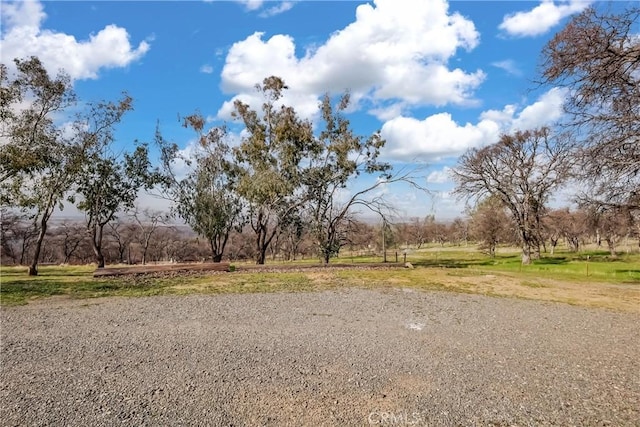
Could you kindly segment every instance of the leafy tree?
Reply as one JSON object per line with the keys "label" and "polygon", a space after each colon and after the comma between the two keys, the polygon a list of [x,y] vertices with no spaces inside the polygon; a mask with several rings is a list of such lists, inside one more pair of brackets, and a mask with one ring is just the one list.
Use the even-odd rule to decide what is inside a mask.
{"label": "leafy tree", "polygon": [[91,242],[98,268],[103,268],[105,264],[105,258],[103,252],[103,242],[104,228],[108,223],[117,218],[117,213],[133,208],[140,189],[149,190],[158,182],[149,159],[147,146],[143,144],[137,146],[133,152],[117,155],[109,152],[95,153],[91,161],[87,163],[83,169],[77,188],[77,194],[81,197],[77,203],[78,209],[85,212],[87,220],[86,226],[91,238]]}
{"label": "leafy tree", "polygon": [[564,106],[569,118],[569,128],[576,139],[581,139],[583,144],[577,152],[579,163],[577,170],[578,178],[589,184],[583,187],[590,189],[580,196],[581,201],[605,207],[625,207],[636,210],[640,209],[640,40],[638,30],[640,7],[634,5],[619,13],[608,11],[603,12],[591,7],[574,17],[544,48],[542,54],[542,83],[567,88],[568,98]]}
{"label": "leafy tree", "polygon": [[311,123],[300,119],[291,106],[277,105],[287,87],[281,78],[272,76],[264,79],[263,84],[255,86],[262,94],[265,100],[260,113],[238,99],[234,104],[234,117],[242,121],[247,134],[233,151],[237,168],[233,177],[234,185],[240,196],[247,202],[247,211],[250,225],[255,234],[256,260],[257,264],[264,264],[267,250],[276,235],[281,229],[281,223],[293,213],[300,210],[303,202],[299,192],[302,176],[301,163],[317,145],[313,136]]}
{"label": "leafy tree", "polygon": [[55,122],[55,116],[64,116],[66,110],[75,103],[75,96],[68,76],[62,72],[52,79],[38,58],[32,57],[27,60],[15,60],[17,71],[15,79],[9,79],[7,67],[3,64],[0,70],[2,85],[0,96],[1,135],[7,143],[0,145],[0,204],[20,208],[32,214],[34,227],[38,234],[28,275],[38,275],[37,267],[50,218],[71,187],[85,159],[87,142],[65,134],[63,126]]}
{"label": "leafy tree", "polygon": [[569,140],[562,135],[552,136],[547,127],[535,130],[523,131],[502,135],[498,143],[479,149],[474,148],[468,151],[459,159],[458,164],[453,171],[457,194],[468,199],[482,200],[486,196],[496,197],[510,212],[517,228],[522,248],[522,264],[529,264],[531,260],[532,250],[540,247],[540,224],[545,204],[552,192],[565,182],[571,168]]}
{"label": "leafy tree", "polygon": [[179,157],[177,146],[166,142],[158,132],[156,139],[163,151],[163,164],[165,176],[165,189],[170,199],[174,202],[176,212],[198,235],[207,239],[213,262],[221,262],[231,231],[235,229],[241,229],[244,224],[243,207],[242,199],[237,193],[230,176],[237,170],[230,160],[231,151],[227,141],[227,132],[225,127],[215,127],[205,131],[206,119],[197,113],[184,117],[183,126],[194,130],[198,137],[198,145],[191,159],[180,159],[194,168],[184,178],[176,176],[172,166]]}
{"label": "leafy tree", "polygon": [[[309,166],[303,172],[302,181],[308,214],[311,224],[311,232],[315,239],[319,254],[324,262],[328,263],[331,257],[337,254],[340,248],[348,241],[346,236],[349,225],[354,219],[354,208],[359,206],[367,208],[377,213],[383,214],[389,209],[384,199],[378,196],[367,197],[383,185],[401,181],[411,181],[408,174],[390,175],[391,165],[379,160],[380,149],[386,144],[378,131],[366,139],[353,133],[349,121],[341,114],[349,107],[350,101],[349,93],[345,93],[341,98],[337,108],[333,107],[329,96],[325,95],[320,105],[324,127],[320,134],[317,142],[311,151]],[[350,182],[357,177],[366,174],[379,174],[378,179],[372,184],[350,195],[347,187]]]}
{"label": "leafy tree", "polygon": [[[87,230],[91,238],[91,243],[98,269],[105,266],[105,257],[103,253],[103,245],[104,229],[107,224],[117,218],[118,212],[133,208],[140,189],[151,189],[159,180],[158,174],[151,165],[146,144],[138,144],[133,152],[116,152],[113,148],[115,125],[120,122],[125,113],[132,109],[132,100],[126,93],[118,103],[102,102],[91,105],[76,121],[80,137],[91,148],[78,176],[76,188],[78,210],[85,212]],[[71,201],[77,201],[72,196]]]}

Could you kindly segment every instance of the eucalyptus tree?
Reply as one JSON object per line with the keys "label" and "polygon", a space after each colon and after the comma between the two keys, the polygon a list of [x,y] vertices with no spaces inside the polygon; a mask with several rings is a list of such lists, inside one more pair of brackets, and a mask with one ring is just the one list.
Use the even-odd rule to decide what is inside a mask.
{"label": "eucalyptus tree", "polygon": [[590,7],[569,21],[567,25],[551,39],[543,49],[541,69],[542,83],[568,89],[564,106],[567,113],[568,127],[575,137],[583,142],[577,151],[578,165],[576,169],[578,178],[587,184],[580,201],[609,209],[618,207],[640,210],[640,36],[640,7],[634,3],[618,13],[615,9],[601,10],[595,7]]}
{"label": "eucalyptus tree", "polygon": [[455,192],[462,197],[481,201],[487,196],[496,198],[509,210],[516,225],[522,249],[522,264],[531,263],[532,249],[539,255],[541,218],[546,204],[553,191],[565,182],[572,168],[570,139],[563,135],[553,135],[547,127],[534,130],[519,131],[501,136],[499,142],[479,149],[475,148],[468,150],[459,160],[453,171],[453,175],[456,186]]}
{"label": "eucalyptus tree", "polygon": [[150,162],[147,144],[136,142],[136,148],[130,153],[114,147],[115,137],[115,127],[126,113],[132,109],[132,98],[125,94],[117,103],[103,102],[89,104],[87,109],[78,116],[76,124],[78,138],[89,148],[77,178],[74,195],[70,198],[85,215],[87,229],[98,268],[104,267],[103,240],[105,226],[116,218],[119,213],[133,208],[140,190],[144,189],[149,190],[159,181],[159,175]]}
{"label": "eucalyptus tree", "polygon": [[194,166],[185,177],[177,177],[172,170],[172,164],[178,156],[177,151],[159,138],[160,144],[164,146],[165,168],[168,178],[166,189],[170,198],[175,204],[175,209],[180,217],[199,235],[207,239],[213,262],[221,262],[231,232],[242,228],[245,222],[243,211],[243,201],[236,191],[229,176],[236,168],[230,159],[231,151],[227,141],[228,134],[224,126],[205,129],[206,119],[197,113],[184,118],[183,125],[194,130],[197,135],[197,145],[191,159],[181,159]]}
{"label": "eucalyptus tree", "polygon": [[235,100],[233,116],[242,122],[246,130],[246,135],[237,147],[233,149],[234,161],[237,167],[233,176],[234,185],[238,193],[246,202],[249,223],[255,235],[256,259],[257,264],[264,264],[268,247],[281,228],[281,224],[302,208],[304,201],[300,189],[303,176],[302,163],[318,146],[313,134],[311,122],[299,118],[293,107],[278,105],[287,87],[281,78],[272,76],[264,79],[262,85],[256,85],[256,89],[263,95],[264,101],[260,113],[239,100]]}
{"label": "eucalyptus tree", "polygon": [[[311,230],[321,259],[326,263],[348,242],[347,234],[356,214],[355,208],[362,207],[384,216],[391,208],[380,194],[376,193],[382,186],[402,181],[418,186],[412,176],[404,171],[393,174],[391,165],[378,159],[385,142],[378,131],[367,137],[356,135],[344,113],[350,105],[350,97],[348,92],[343,94],[335,108],[329,95],[324,96],[320,105],[321,116],[325,127],[319,134],[316,144],[310,152],[309,165],[304,171],[302,183]],[[374,176],[373,182],[353,191],[348,188],[356,178],[365,175]]]}
{"label": "eucalyptus tree", "polygon": [[66,135],[64,125],[56,121],[65,116],[76,101],[69,76],[62,71],[52,78],[36,56],[25,60],[15,59],[15,77],[10,77],[7,66],[3,64],[1,68],[0,113],[2,120],[0,132],[3,142],[0,146],[0,204],[20,209],[30,213],[37,236],[28,275],[38,275],[37,267],[49,220],[70,189],[85,159],[86,145],[73,135]]}

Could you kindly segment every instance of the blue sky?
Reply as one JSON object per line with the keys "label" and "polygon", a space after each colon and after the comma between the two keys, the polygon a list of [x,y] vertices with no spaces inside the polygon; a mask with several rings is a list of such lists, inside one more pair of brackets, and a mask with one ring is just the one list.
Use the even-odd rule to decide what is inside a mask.
{"label": "blue sky", "polygon": [[[268,75],[280,75],[291,88],[285,99],[305,117],[315,119],[320,96],[349,89],[357,102],[348,118],[361,135],[381,129],[387,143],[382,157],[398,166],[429,165],[421,184],[433,191],[431,197],[406,187],[386,188],[387,197],[404,217],[434,214],[442,220],[459,216],[465,205],[449,195],[453,185],[446,171],[466,149],[494,143],[501,132],[549,124],[560,117],[564,91],[534,84],[542,46],[574,15],[593,3],[589,1],[497,1],[392,0],[360,1],[96,1],[2,2],[2,59],[6,65],[15,57],[39,56],[51,72],[63,68],[70,74],[79,97],[85,101],[115,99],[125,90],[134,98],[134,111],[128,114],[118,129],[118,145],[131,146],[134,140],[151,141],[158,120],[166,138],[175,141],[188,154],[194,136],[180,127],[177,117],[199,111],[208,117],[212,126],[228,120],[232,100],[238,98],[257,107],[260,100],[252,87]],[[142,196],[143,204],[163,204],[148,196]],[[352,189],[367,183],[361,180]]]}

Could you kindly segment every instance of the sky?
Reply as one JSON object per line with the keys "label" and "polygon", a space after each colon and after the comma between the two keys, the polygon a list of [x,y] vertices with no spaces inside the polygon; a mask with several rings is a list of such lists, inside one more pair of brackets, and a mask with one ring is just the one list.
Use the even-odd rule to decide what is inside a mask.
{"label": "sky", "polygon": [[[551,124],[562,116],[563,89],[536,84],[543,46],[574,15],[595,3],[587,0],[501,1],[392,0],[356,1],[271,1],[255,0],[221,1],[0,1],[2,21],[0,52],[1,62],[11,66],[12,59],[38,56],[52,75],[62,68],[71,76],[76,93],[82,101],[117,100],[125,90],[134,100],[134,111],[127,114],[117,129],[117,144],[130,149],[136,140],[151,142],[158,122],[165,138],[177,143],[186,156],[192,151],[195,136],[180,126],[179,118],[197,111],[206,116],[210,126],[228,123],[241,135],[230,114],[235,98],[258,108],[262,101],[254,86],[270,75],[282,76],[289,88],[283,102],[295,107],[301,117],[317,120],[319,99],[326,93],[336,96],[349,89],[354,102],[347,116],[356,132],[366,136],[380,129],[386,142],[381,159],[392,163],[395,169],[421,167],[419,184],[429,189],[429,194],[406,186],[387,186],[381,190],[403,218],[435,214],[436,219],[449,220],[462,214],[466,204],[450,194],[454,186],[449,171],[467,149],[496,143],[501,133]],[[167,202],[141,194],[140,204],[165,210]],[[354,191],[374,181],[375,176],[355,181],[347,191]],[[624,7],[625,2],[617,2],[614,7]]]}

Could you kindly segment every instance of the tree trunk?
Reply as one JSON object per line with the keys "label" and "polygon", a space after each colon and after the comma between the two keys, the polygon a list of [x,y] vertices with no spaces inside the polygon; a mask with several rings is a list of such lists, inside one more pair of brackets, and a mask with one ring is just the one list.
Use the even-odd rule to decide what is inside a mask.
{"label": "tree trunk", "polygon": [[529,243],[527,242],[526,242],[522,244],[522,257],[521,257],[523,265],[527,265],[531,264],[531,248]]}
{"label": "tree trunk", "polygon": [[37,267],[39,259],[43,241],[47,230],[47,221],[46,214],[42,216],[40,230],[36,243],[32,262],[29,267],[28,274],[30,276],[38,276],[38,269]]}
{"label": "tree trunk", "polygon": [[616,247],[616,243],[614,239],[612,238],[606,238],[606,240],[610,254],[610,257],[613,259],[617,258]]}
{"label": "tree trunk", "polygon": [[492,242],[489,245],[489,252],[490,256],[492,259],[495,258],[496,254],[496,244]]}
{"label": "tree trunk", "polygon": [[98,225],[94,225],[92,231],[92,237],[91,242],[97,264],[97,268],[105,268],[105,260],[104,256],[102,252],[102,236],[103,226]]}

